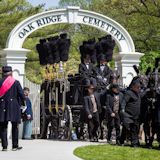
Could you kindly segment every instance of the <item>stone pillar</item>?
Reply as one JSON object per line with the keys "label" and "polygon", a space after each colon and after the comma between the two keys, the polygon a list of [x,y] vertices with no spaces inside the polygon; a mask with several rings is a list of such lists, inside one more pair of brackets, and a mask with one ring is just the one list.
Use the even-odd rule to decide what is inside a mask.
{"label": "stone pillar", "polygon": [[126,53],[120,52],[118,56],[117,54],[114,58],[115,58],[115,68],[120,72],[121,78],[121,82],[122,86],[125,86],[123,87],[129,86],[130,83],[133,77],[137,75],[133,67],[133,65],[139,66],[140,58],[140,57],[144,55],[143,53],[136,52]]}
{"label": "stone pillar", "polygon": [[7,48],[5,49],[0,53],[1,55],[1,61],[2,65],[7,65],[12,67],[13,71],[13,77],[18,80],[19,80],[23,88],[24,79],[25,71],[25,60],[27,59],[26,54],[31,50],[23,49],[24,48],[18,49],[11,49]]}
{"label": "stone pillar", "polygon": [[[15,79],[20,81],[22,88],[24,84],[25,68],[25,62],[27,58],[26,55],[30,50],[24,49],[23,48],[19,49],[11,49],[7,48],[5,49],[1,52],[0,53],[0,58],[1,56],[0,62],[1,60],[2,65],[7,65],[12,67],[13,71],[13,76]],[[19,138],[23,137],[22,136],[22,132],[23,124],[21,123],[19,127]],[[12,137],[11,136],[11,126],[9,122],[8,131],[8,138]]]}
{"label": "stone pillar", "polygon": [[78,13],[80,9],[80,7],[70,6],[67,7],[68,13],[68,23],[75,23],[73,24],[77,23],[77,19]]}

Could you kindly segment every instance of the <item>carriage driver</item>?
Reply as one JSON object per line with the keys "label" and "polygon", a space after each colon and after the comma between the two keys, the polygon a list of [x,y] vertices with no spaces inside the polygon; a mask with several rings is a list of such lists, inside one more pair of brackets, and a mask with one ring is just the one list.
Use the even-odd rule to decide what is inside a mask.
{"label": "carriage driver", "polygon": [[98,66],[97,64],[95,71],[96,69],[96,73],[97,83],[101,86],[99,86],[100,88],[99,89],[100,91],[105,89],[107,85],[108,86],[111,82],[111,79],[112,71],[107,64],[107,60],[105,55],[104,54],[100,54],[98,58]]}
{"label": "carriage driver", "polygon": [[88,78],[93,76],[94,72],[94,68],[92,63],[91,62],[90,55],[89,54],[85,54],[87,55],[83,55],[85,56],[81,58],[81,63],[79,65],[79,70],[80,76],[81,74],[84,78]]}

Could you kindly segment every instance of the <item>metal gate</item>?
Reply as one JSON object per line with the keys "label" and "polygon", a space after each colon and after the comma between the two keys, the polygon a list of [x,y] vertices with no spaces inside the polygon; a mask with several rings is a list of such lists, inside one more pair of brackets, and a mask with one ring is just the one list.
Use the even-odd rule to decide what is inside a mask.
{"label": "metal gate", "polygon": [[37,135],[40,134],[40,85],[38,85],[30,81],[25,77],[24,82],[24,87],[28,87],[30,90],[29,98],[30,98],[32,105],[33,114],[32,129],[32,133],[33,135]]}

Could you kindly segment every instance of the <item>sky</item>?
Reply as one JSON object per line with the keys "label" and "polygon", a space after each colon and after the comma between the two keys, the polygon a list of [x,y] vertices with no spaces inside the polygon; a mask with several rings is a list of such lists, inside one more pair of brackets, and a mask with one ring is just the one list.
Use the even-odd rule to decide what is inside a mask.
{"label": "sky", "polygon": [[34,6],[38,5],[39,4],[45,4],[43,3],[47,4],[45,6],[46,9],[52,7],[57,7],[58,5],[59,0],[28,0],[28,2],[29,2]]}

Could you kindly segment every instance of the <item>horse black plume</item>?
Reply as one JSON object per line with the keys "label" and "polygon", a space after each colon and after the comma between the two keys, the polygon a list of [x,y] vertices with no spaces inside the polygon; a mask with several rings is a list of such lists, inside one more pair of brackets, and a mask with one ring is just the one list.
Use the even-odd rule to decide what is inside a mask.
{"label": "horse black plume", "polygon": [[133,67],[135,71],[137,74],[138,75],[139,74],[139,70],[136,65],[133,65]]}
{"label": "horse black plume", "polygon": [[155,68],[158,68],[159,66],[160,58],[156,58],[155,61]]}
{"label": "horse black plume", "polygon": [[151,71],[151,67],[148,67],[145,74],[147,77]]}

